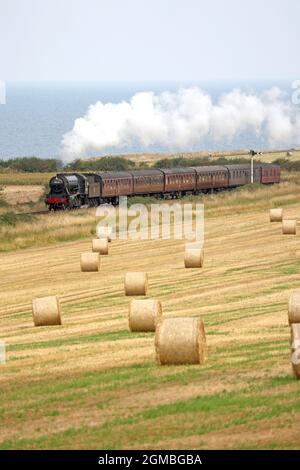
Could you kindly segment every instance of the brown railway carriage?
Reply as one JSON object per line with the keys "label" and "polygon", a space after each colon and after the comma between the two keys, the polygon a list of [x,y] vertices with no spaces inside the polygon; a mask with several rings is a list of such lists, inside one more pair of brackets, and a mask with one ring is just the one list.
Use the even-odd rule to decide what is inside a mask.
{"label": "brown railway carriage", "polygon": [[121,196],[125,196],[133,193],[133,184],[132,177],[131,173],[124,171],[117,171],[115,172],[104,172],[98,173],[102,181],[102,195],[101,193],[102,198],[116,197]]}
{"label": "brown railway carriage", "polygon": [[198,167],[193,167],[196,172],[197,176],[196,189],[197,191],[213,189],[220,189],[228,187],[229,179],[228,175],[229,175],[227,168],[223,166],[202,166]]}
{"label": "brown railway carriage", "polygon": [[[228,186],[233,187],[245,185],[249,184],[251,181],[251,164],[238,164],[234,165],[225,165],[229,173],[229,182]],[[256,164],[254,167],[254,183],[261,183],[261,165]]]}
{"label": "brown railway carriage", "polygon": [[183,168],[163,169],[161,170],[165,176],[165,193],[182,193],[194,191],[196,187],[196,172],[194,168],[186,167],[188,168]]}
{"label": "brown railway carriage", "polygon": [[261,170],[261,183],[264,184],[269,184],[280,183],[281,173],[281,171],[280,166],[274,165],[262,165]]}
{"label": "brown railway carriage", "polygon": [[132,193],[136,195],[159,194],[164,194],[164,175],[161,170],[151,169],[146,169],[144,170],[134,170],[130,172],[133,182],[133,189]]}

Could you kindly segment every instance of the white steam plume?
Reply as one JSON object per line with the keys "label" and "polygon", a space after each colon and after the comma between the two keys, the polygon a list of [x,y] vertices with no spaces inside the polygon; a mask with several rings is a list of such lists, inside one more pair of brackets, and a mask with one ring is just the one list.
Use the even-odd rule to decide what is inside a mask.
{"label": "white steam plume", "polygon": [[76,157],[82,157],[92,151],[102,151],[113,148],[125,148],[136,144],[145,149],[153,144],[168,148],[186,148],[200,143],[202,138],[209,138],[216,142],[231,141],[243,132],[252,132],[259,137],[263,137],[272,145],[280,144],[295,145],[300,144],[300,114],[287,99],[284,92],[275,87],[260,94],[242,92],[239,88],[223,95],[215,104],[210,95],[197,87],[182,89],[176,92],[165,92],[156,95],[152,92],[143,92],[135,94],[128,102],[123,101],[118,104],[97,102],[89,107],[85,116],[75,120],[73,129],[63,136],[61,148],[63,158],[71,160]]}

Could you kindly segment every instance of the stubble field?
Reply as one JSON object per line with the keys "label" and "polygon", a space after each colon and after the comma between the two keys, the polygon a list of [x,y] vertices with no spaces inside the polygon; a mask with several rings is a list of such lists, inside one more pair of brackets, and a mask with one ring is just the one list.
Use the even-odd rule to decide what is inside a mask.
{"label": "stubble field", "polygon": [[[86,448],[95,449],[149,448],[154,449],[239,449],[300,448],[300,383],[294,380],[291,373],[287,313],[287,303],[290,292],[300,288],[300,252],[299,237],[283,237],[280,224],[269,224],[268,209],[283,205],[287,218],[297,218],[300,213],[298,175],[287,176],[280,186],[208,196],[203,199],[206,208],[205,231],[205,267],[201,270],[184,270],[183,265],[184,242],[171,240],[162,241],[112,241],[109,257],[102,257],[100,273],[81,273],[79,265],[80,252],[89,250],[95,218],[90,210],[85,214],[54,214],[49,223],[48,215],[38,216],[32,225],[33,236],[28,226],[6,227],[1,235],[4,244],[6,237],[23,241],[20,245],[6,244],[6,252],[0,253],[0,339],[6,342],[7,363],[0,366],[0,449]],[[155,364],[154,334],[130,334],[127,325],[128,298],[123,294],[123,279],[127,270],[148,272],[150,282],[148,296],[162,300],[164,316],[203,316],[206,329],[209,357],[205,366],[183,366],[161,367]],[[55,294],[61,298],[63,326],[34,328],[31,313],[31,298]],[[24,249],[29,238],[36,246]],[[77,226],[81,239],[74,239]],[[65,239],[60,239],[64,228]]]}

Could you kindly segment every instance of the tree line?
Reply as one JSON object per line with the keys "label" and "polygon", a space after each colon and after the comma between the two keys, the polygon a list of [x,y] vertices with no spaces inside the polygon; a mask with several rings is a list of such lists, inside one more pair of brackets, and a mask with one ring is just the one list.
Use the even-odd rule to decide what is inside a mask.
{"label": "tree line", "polygon": [[[137,169],[149,168],[149,164],[142,162],[138,162],[119,156],[109,156],[91,160],[86,160],[78,159],[65,165],[58,159],[44,159],[36,157],[23,157],[6,160],[0,160],[0,172],[23,172],[34,173],[39,172],[43,173],[45,172],[54,173],[64,171],[69,172],[74,171],[78,172],[97,171],[123,171]],[[179,156],[172,158],[167,158],[156,161],[151,167],[156,168],[168,168],[194,166],[250,163],[250,159],[242,158],[233,158],[229,159],[224,157],[215,158],[205,157],[193,157],[187,158]],[[289,171],[300,171],[300,161],[291,161],[287,159],[279,159],[272,162],[280,165],[282,169]],[[259,159],[254,160],[259,164]]]}

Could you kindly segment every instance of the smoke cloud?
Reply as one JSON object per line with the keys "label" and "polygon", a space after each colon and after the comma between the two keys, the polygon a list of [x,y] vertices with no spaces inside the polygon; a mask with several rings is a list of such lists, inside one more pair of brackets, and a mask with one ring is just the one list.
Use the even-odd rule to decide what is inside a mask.
{"label": "smoke cloud", "polygon": [[61,146],[62,157],[69,160],[78,157],[86,156],[91,152],[102,152],[108,149],[128,148],[135,146],[145,149],[153,145],[171,149],[187,149],[200,143],[206,137],[217,143],[226,144],[245,132],[251,133],[273,145],[296,145],[300,143],[300,114],[283,91],[275,87],[259,94],[246,92],[236,89],[221,96],[215,103],[210,95],[198,87],[182,88],[176,92],[164,92],[157,94],[150,92],[141,92],[134,95],[129,102],[109,103],[98,102],[90,106],[84,116],[75,120],[73,129],[64,135]]}

